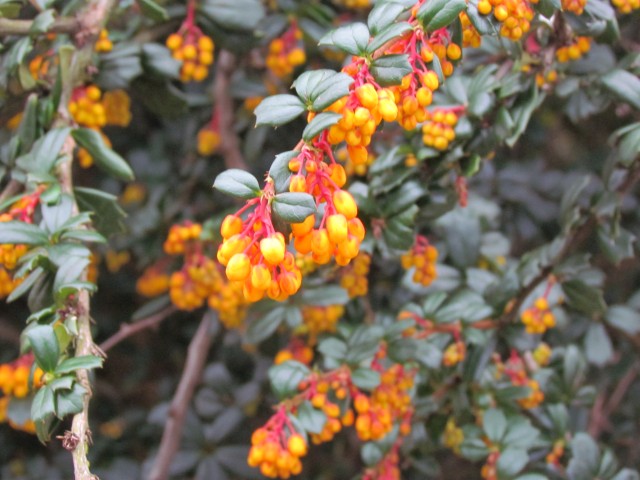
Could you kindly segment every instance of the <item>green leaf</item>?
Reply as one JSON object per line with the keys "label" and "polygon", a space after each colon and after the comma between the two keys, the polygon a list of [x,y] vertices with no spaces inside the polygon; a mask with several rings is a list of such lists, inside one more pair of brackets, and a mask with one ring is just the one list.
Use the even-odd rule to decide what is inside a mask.
{"label": "green leaf", "polygon": [[305,288],[300,296],[300,301],[302,305],[324,306],[337,305],[344,305],[350,300],[347,291],[343,288],[337,285],[326,285],[315,288]]}
{"label": "green leaf", "polygon": [[106,243],[107,241],[105,237],[99,233],[95,231],[89,230],[72,230],[64,232],[61,236],[59,240],[76,240],[81,242],[98,243]]}
{"label": "green leaf", "polygon": [[377,387],[380,383],[380,373],[370,368],[362,367],[353,371],[351,377],[353,384],[357,387],[362,390],[370,391]]}
{"label": "green leaf", "polygon": [[171,56],[171,52],[166,46],[156,43],[146,43],[142,45],[142,63],[145,69],[165,78],[178,79],[182,63],[176,60]]}
{"label": "green leaf", "polygon": [[620,99],[630,104],[636,109],[640,109],[640,79],[635,75],[625,70],[616,69],[601,77],[601,81],[604,87]]}
{"label": "green leaf", "polygon": [[31,408],[31,419],[37,423],[43,420],[48,416],[55,413],[54,390],[47,385],[45,385],[38,390],[33,400]]}
{"label": "green leaf", "polygon": [[305,430],[310,433],[319,434],[323,429],[327,421],[327,415],[322,411],[313,407],[309,401],[303,401],[297,409],[296,416]]}
{"label": "green leaf", "polygon": [[298,156],[300,152],[296,150],[284,152],[277,155],[269,170],[269,176],[273,179],[276,193],[284,192],[288,191],[289,182],[292,174],[288,166],[290,160],[291,160]]}
{"label": "green leaf", "polygon": [[73,372],[80,369],[88,370],[102,367],[104,358],[93,355],[84,355],[82,356],[72,357],[61,362],[56,368],[54,373],[58,375]]}
{"label": "green leaf", "polygon": [[572,457],[567,468],[567,473],[570,478],[580,479],[595,478],[597,472],[600,456],[600,452],[598,447],[594,440],[586,433],[579,432],[575,434],[571,442]]}
{"label": "green leaf", "polygon": [[253,31],[258,25],[265,15],[265,8],[260,0],[205,0],[198,2],[198,9],[212,21],[227,29],[245,31]]}
{"label": "green leaf", "polygon": [[453,22],[463,10],[467,9],[466,0],[430,0],[422,5],[418,13],[418,19],[422,24],[426,31],[431,32],[447,26]]}
{"label": "green leaf", "polygon": [[513,448],[507,448],[501,452],[496,466],[501,479],[504,476],[508,478],[515,476],[525,467],[529,460],[529,456],[525,450]]}
{"label": "green leaf", "polygon": [[86,211],[95,213],[92,222],[93,226],[105,235],[109,235],[126,231],[126,228],[123,220],[126,216],[126,214],[119,205],[117,201],[117,197],[104,191],[82,187],[75,187],[74,192],[76,200],[81,211]]}
{"label": "green leaf", "polygon": [[508,423],[503,411],[496,409],[488,409],[483,416],[483,428],[489,440],[494,443],[500,443],[507,430]]}
{"label": "green leaf", "polygon": [[18,221],[10,221],[8,222],[2,222],[0,230],[0,244],[9,244],[42,245],[48,243],[48,235],[36,225],[26,223]]}
{"label": "green leaf", "polygon": [[377,58],[370,64],[370,72],[378,83],[383,86],[398,85],[402,82],[402,78],[411,72],[412,68],[408,60],[408,56],[405,54],[393,54],[391,55],[385,55]]}
{"label": "green leaf", "polygon": [[80,128],[72,131],[72,136],[80,146],[86,149],[93,158],[96,165],[102,169],[107,173],[121,180],[130,181],[134,179],[134,174],[127,162],[111,148],[107,145],[99,132],[95,130],[86,128]]}
{"label": "green leaf", "polygon": [[137,0],[138,3],[143,14],[150,19],[154,21],[159,22],[168,20],[168,16],[167,12],[165,8],[161,6],[153,0]]}
{"label": "green leaf", "polygon": [[268,313],[252,322],[249,326],[246,333],[246,340],[252,344],[258,344],[272,335],[281,324],[285,317],[285,307],[277,307],[270,310]]}
{"label": "green leaf", "polygon": [[276,195],[273,199],[271,206],[274,213],[283,220],[290,223],[299,223],[303,221],[310,215],[316,213],[316,207],[314,198],[310,195],[306,193],[296,192],[285,192]]}
{"label": "green leaf", "polygon": [[273,390],[279,398],[284,398],[290,395],[297,393],[299,383],[311,373],[307,366],[299,362],[290,360],[279,365],[272,367],[269,371],[269,377],[271,384]]}
{"label": "green leaf", "polygon": [[606,315],[606,320],[610,325],[631,335],[634,335],[640,332],[640,313],[633,309],[625,305],[615,305],[608,308]]}
{"label": "green leaf", "polygon": [[347,346],[345,342],[334,337],[329,337],[320,341],[317,348],[319,352],[327,357],[335,359],[341,361],[345,358],[347,351]]}
{"label": "green leaf", "polygon": [[249,199],[261,196],[261,190],[257,180],[254,176],[247,172],[239,169],[230,169],[223,172],[216,177],[213,187],[222,192],[235,197],[245,199]]}
{"label": "green leaf", "polygon": [[382,30],[393,23],[405,9],[405,7],[399,3],[385,2],[380,2],[371,11],[367,20],[368,27],[372,35],[376,36]]}
{"label": "green leaf", "polygon": [[623,260],[634,257],[634,245],[636,242],[636,236],[622,227],[618,227],[615,232],[609,224],[602,224],[598,226],[597,235],[598,245],[606,257],[613,263],[617,265]]}
{"label": "green leaf", "polygon": [[45,270],[41,267],[37,267],[15,288],[7,298],[7,303],[11,303],[29,291],[29,290],[39,279],[43,274]]}
{"label": "green leaf", "polygon": [[367,47],[370,36],[368,28],[365,24],[359,22],[348,25],[342,26],[326,34],[319,42],[319,46],[334,46],[352,55],[362,56],[367,53]]}
{"label": "green leaf", "polygon": [[56,406],[55,413],[58,418],[62,419],[68,415],[72,415],[81,412],[83,408],[83,401],[86,391],[82,386],[76,383],[73,386],[72,390],[60,390],[56,392]]}
{"label": "green leaf", "polygon": [[562,288],[567,297],[567,301],[569,306],[588,315],[601,314],[605,312],[606,306],[601,290],[591,286],[578,279],[574,279],[566,282],[562,283]]}
{"label": "green leaf", "polygon": [[342,118],[342,114],[331,112],[325,112],[316,115],[310,123],[305,128],[302,134],[303,141],[310,142],[315,137],[336,123]]}
{"label": "green leaf", "polygon": [[368,442],[363,445],[361,452],[361,457],[364,464],[369,467],[373,467],[382,461],[384,457],[385,453],[382,449],[381,446],[373,442]]}
{"label": "green leaf", "polygon": [[51,26],[53,24],[55,19],[54,16],[55,11],[52,9],[47,9],[38,14],[34,19],[29,32],[34,35],[42,34],[46,32]]}
{"label": "green leaf", "polygon": [[392,40],[399,38],[411,31],[414,28],[407,22],[401,22],[399,23],[395,23],[390,25],[378,33],[371,41],[367,48],[368,52],[372,54]]}
{"label": "green leaf", "polygon": [[332,70],[326,69],[321,69],[306,72],[300,75],[293,84],[299,97],[302,98],[304,103],[313,111],[318,112],[323,110],[337,100],[349,94],[349,87],[354,81],[352,77],[344,73],[338,73]]}
{"label": "green leaf", "polygon": [[59,155],[63,145],[69,134],[72,129],[68,128],[56,128],[51,130],[35,142],[29,154],[18,159],[17,162],[20,166],[31,173],[47,174],[51,172]]}
{"label": "green leaf", "polygon": [[29,342],[31,348],[35,356],[36,362],[41,369],[46,372],[53,372],[58,362],[60,351],[58,341],[54,329],[49,325],[39,325],[27,330],[25,334]]}
{"label": "green leaf", "polygon": [[614,353],[613,346],[610,338],[603,325],[599,323],[595,324],[591,324],[585,337],[585,352],[588,360],[597,366],[601,367],[611,360]]}
{"label": "green leaf", "polygon": [[293,120],[305,111],[306,107],[298,97],[288,94],[279,94],[264,98],[254,111],[256,118],[256,126],[264,125],[279,126],[287,123]]}

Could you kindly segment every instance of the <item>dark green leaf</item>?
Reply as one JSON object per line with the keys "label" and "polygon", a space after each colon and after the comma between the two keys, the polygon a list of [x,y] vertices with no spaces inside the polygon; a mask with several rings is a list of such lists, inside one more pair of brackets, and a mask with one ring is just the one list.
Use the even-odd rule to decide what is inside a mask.
{"label": "dark green leaf", "polygon": [[345,289],[336,285],[327,285],[315,288],[305,288],[300,296],[300,300],[303,305],[323,306],[338,305],[344,305],[349,301],[349,297]]}
{"label": "dark green leaf", "polygon": [[339,361],[343,360],[347,352],[347,346],[345,342],[336,338],[332,337],[328,337],[320,341],[318,347],[318,351],[324,355],[328,357],[333,358]]}
{"label": "dark green leaf", "polygon": [[352,55],[364,55],[367,51],[367,47],[370,35],[366,25],[358,22],[340,27],[326,34],[319,42],[319,46],[334,46]]}
{"label": "dark green leaf", "polygon": [[63,419],[68,415],[72,415],[81,412],[83,408],[83,400],[86,393],[85,389],[76,382],[73,386],[72,390],[60,390],[56,392],[56,406],[55,413],[58,418]]}
{"label": "dark green leaf", "polygon": [[279,398],[284,398],[297,392],[299,383],[310,374],[308,367],[299,362],[291,360],[272,367],[269,371],[269,376],[273,390]]}
{"label": "dark green leaf", "polygon": [[353,371],[351,377],[353,384],[357,387],[362,390],[370,391],[377,387],[380,383],[380,373],[370,368],[362,367]]}
{"label": "dark green leaf", "polygon": [[15,288],[7,298],[7,302],[9,303],[14,301],[29,291],[29,290],[39,279],[43,274],[45,270],[41,267],[37,267]]}
{"label": "dark green leaf", "polygon": [[48,416],[55,413],[55,408],[54,393],[53,389],[46,385],[38,390],[33,400],[31,408],[31,419],[37,423],[43,420]]}
{"label": "dark green leaf", "polygon": [[412,68],[408,60],[408,56],[405,54],[393,54],[391,55],[385,55],[377,58],[370,64],[370,72],[378,83],[383,86],[398,85],[402,82],[402,78],[411,72]]}
{"label": "dark green leaf", "polygon": [[270,336],[275,332],[285,318],[285,307],[276,307],[261,317],[253,321],[249,326],[246,333],[246,340],[250,343],[257,344],[268,338]]}
{"label": "dark green leaf", "polygon": [[599,323],[590,325],[585,338],[585,352],[589,361],[597,366],[602,366],[608,362],[612,357],[614,352],[611,340],[603,325]]}
{"label": "dark green leaf", "polygon": [[45,232],[35,225],[17,221],[11,221],[7,222],[2,222],[2,228],[0,228],[0,244],[9,244],[42,245],[48,243],[48,237]]}
{"label": "dark green leaf", "polygon": [[38,365],[44,372],[51,372],[55,370],[60,354],[59,344],[54,329],[49,325],[38,325],[27,330],[26,335]]}
{"label": "dark green leaf", "polygon": [[635,109],[640,109],[640,79],[635,75],[625,70],[617,69],[604,75],[601,79],[602,84],[612,93],[616,95],[621,100],[631,104]]}
{"label": "dark green leaf", "polygon": [[302,101],[296,96],[288,94],[278,94],[266,98],[258,105],[254,111],[256,118],[256,126],[263,125],[279,126],[290,122],[304,112],[306,108]]}
{"label": "dark green leaf", "polygon": [[316,115],[310,123],[305,128],[302,134],[302,138],[307,142],[309,142],[315,137],[336,123],[342,118],[342,114],[331,112],[325,112]]}
{"label": "dark green leaf", "polygon": [[85,356],[72,357],[61,362],[55,369],[55,374],[63,374],[73,372],[79,369],[83,369],[87,370],[102,367],[103,362],[103,358],[92,355],[83,355]]}
{"label": "dark green leaf", "polygon": [[168,15],[166,9],[158,4],[153,0],[137,0],[138,4],[140,5],[140,9],[144,15],[154,21],[159,22],[168,20]]}
{"label": "dark green leaf", "polygon": [[86,128],[80,128],[72,131],[72,136],[80,146],[86,149],[93,158],[97,166],[109,174],[121,180],[130,181],[134,179],[134,174],[130,167],[124,159],[110,148],[105,142],[101,134],[95,130]]}
{"label": "dark green leaf", "polygon": [[243,31],[253,31],[258,25],[265,15],[265,8],[260,0],[205,0],[198,3],[199,10],[212,21],[227,29]]}
{"label": "dark green leaf", "polygon": [[313,197],[307,193],[293,192],[284,192],[276,195],[273,199],[271,206],[275,214],[283,220],[290,223],[299,223],[303,221],[310,215],[316,213],[316,205]]}
{"label": "dark green leaf", "polygon": [[431,32],[447,26],[453,22],[463,10],[467,8],[466,0],[431,0],[424,3],[418,13],[418,18],[426,31]]}
{"label": "dark green leaf", "polygon": [[309,401],[303,401],[297,409],[296,416],[305,430],[310,433],[319,434],[323,429],[327,421],[327,417],[324,412],[313,407]]}
{"label": "dark green leaf", "polygon": [[34,19],[30,29],[30,33],[36,35],[44,33],[49,29],[54,22],[55,19],[54,16],[55,11],[52,9],[48,9],[39,13]]}
{"label": "dark green leaf", "polygon": [[303,101],[312,111],[319,112],[323,110],[337,100],[349,94],[349,87],[354,82],[353,78],[344,73],[338,73],[332,70],[324,69],[320,69],[306,72],[300,75],[293,84],[299,96]]}
{"label": "dark green leaf", "polygon": [[288,165],[290,161],[299,155],[299,151],[294,150],[292,151],[284,152],[277,155],[269,170],[269,176],[273,179],[276,193],[286,192],[288,188],[290,178],[292,174]]}
{"label": "dark green leaf", "polygon": [[601,290],[591,286],[578,279],[574,279],[566,282],[562,283],[562,288],[567,297],[568,304],[572,307],[588,315],[601,314],[605,312],[606,306]]}
{"label": "dark green leaf", "polygon": [[640,313],[633,309],[625,305],[615,305],[608,308],[606,315],[606,321],[611,325],[631,335],[634,335],[640,332]]}
{"label": "dark green leaf", "polygon": [[508,423],[503,411],[496,409],[490,409],[485,411],[483,417],[483,427],[488,439],[495,443],[500,443],[507,430]]}
{"label": "dark green leaf", "polygon": [[372,9],[368,17],[367,23],[371,34],[375,36],[386,27],[393,23],[405,9],[405,7],[398,3],[384,2],[380,2]]}
{"label": "dark green leaf", "polygon": [[257,180],[254,176],[247,172],[239,169],[230,169],[223,172],[216,177],[213,187],[225,193],[238,198],[247,199],[255,198],[260,196],[261,190]]}

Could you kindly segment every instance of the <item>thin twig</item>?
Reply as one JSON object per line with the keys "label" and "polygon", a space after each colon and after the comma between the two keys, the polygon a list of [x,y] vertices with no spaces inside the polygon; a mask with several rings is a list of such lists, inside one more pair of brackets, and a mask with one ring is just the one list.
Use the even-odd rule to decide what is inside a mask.
{"label": "thin twig", "polygon": [[136,322],[130,323],[123,323],[117,332],[99,345],[100,349],[104,352],[106,352],[127,338],[149,328],[155,327],[170,315],[177,310],[175,307],[171,305],[160,311]]}
{"label": "thin twig", "polygon": [[183,427],[187,410],[196,387],[200,380],[210,346],[213,340],[212,328],[214,319],[210,314],[205,314],[188,348],[186,363],[176,392],[171,403],[167,420],[158,452],[153,467],[149,476],[149,480],[166,480],[169,475],[169,467],[180,445]]}
{"label": "thin twig", "polygon": [[221,50],[219,54],[216,66],[216,70],[214,86],[214,95],[215,107],[218,115],[220,139],[221,138],[219,149],[224,158],[226,167],[248,170],[248,167],[241,152],[238,138],[234,129],[234,118],[233,101],[229,92],[230,79],[235,67],[235,56],[230,52],[226,50]]}
{"label": "thin twig", "polygon": [[[11,35],[29,35],[33,33],[31,29],[33,25],[33,20],[14,19],[0,18],[0,37]],[[77,32],[82,28],[82,24],[78,18],[70,17],[61,17],[56,19],[47,30],[47,32],[72,34]]]}

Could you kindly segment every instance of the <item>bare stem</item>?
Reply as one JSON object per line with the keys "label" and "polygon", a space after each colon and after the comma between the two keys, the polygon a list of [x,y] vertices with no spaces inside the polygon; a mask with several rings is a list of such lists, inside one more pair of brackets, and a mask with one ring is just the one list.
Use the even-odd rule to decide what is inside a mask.
{"label": "bare stem", "polygon": [[152,470],[149,476],[149,480],[164,480],[168,478],[170,465],[179,447],[184,423],[188,407],[205,365],[207,355],[213,339],[212,329],[215,319],[211,314],[205,314],[189,346],[185,366],[176,392],[172,400],[161,442]]}
{"label": "bare stem", "polygon": [[104,352],[106,352],[125,339],[149,328],[152,328],[158,325],[177,309],[173,306],[169,306],[164,309],[148,317],[132,323],[123,323],[116,333],[100,344],[100,349]]}
{"label": "bare stem", "polygon": [[236,168],[248,170],[248,167],[240,150],[238,138],[234,130],[234,119],[233,102],[229,91],[230,79],[235,67],[235,56],[230,52],[225,50],[221,50],[218,57],[214,86],[214,90],[215,104],[218,115],[219,125],[219,131],[221,140],[219,149],[224,158],[225,164],[227,168]]}
{"label": "bare stem", "polygon": [[[33,25],[33,20],[14,19],[0,18],[0,37],[11,35],[28,35],[32,33],[31,29]],[[62,17],[55,20],[52,25],[48,28],[47,32],[72,34],[77,32],[82,28],[82,24],[78,18],[70,17]]]}

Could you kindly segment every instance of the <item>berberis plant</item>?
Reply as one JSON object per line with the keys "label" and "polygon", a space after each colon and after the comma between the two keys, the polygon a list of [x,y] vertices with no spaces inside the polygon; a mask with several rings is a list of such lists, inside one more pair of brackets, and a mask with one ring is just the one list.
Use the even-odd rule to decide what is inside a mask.
{"label": "berberis plant", "polygon": [[274,478],[339,479],[634,480],[640,463],[640,264],[636,256],[640,167],[639,0],[121,0],[0,0],[0,409],[0,477],[14,479],[245,479]]}

